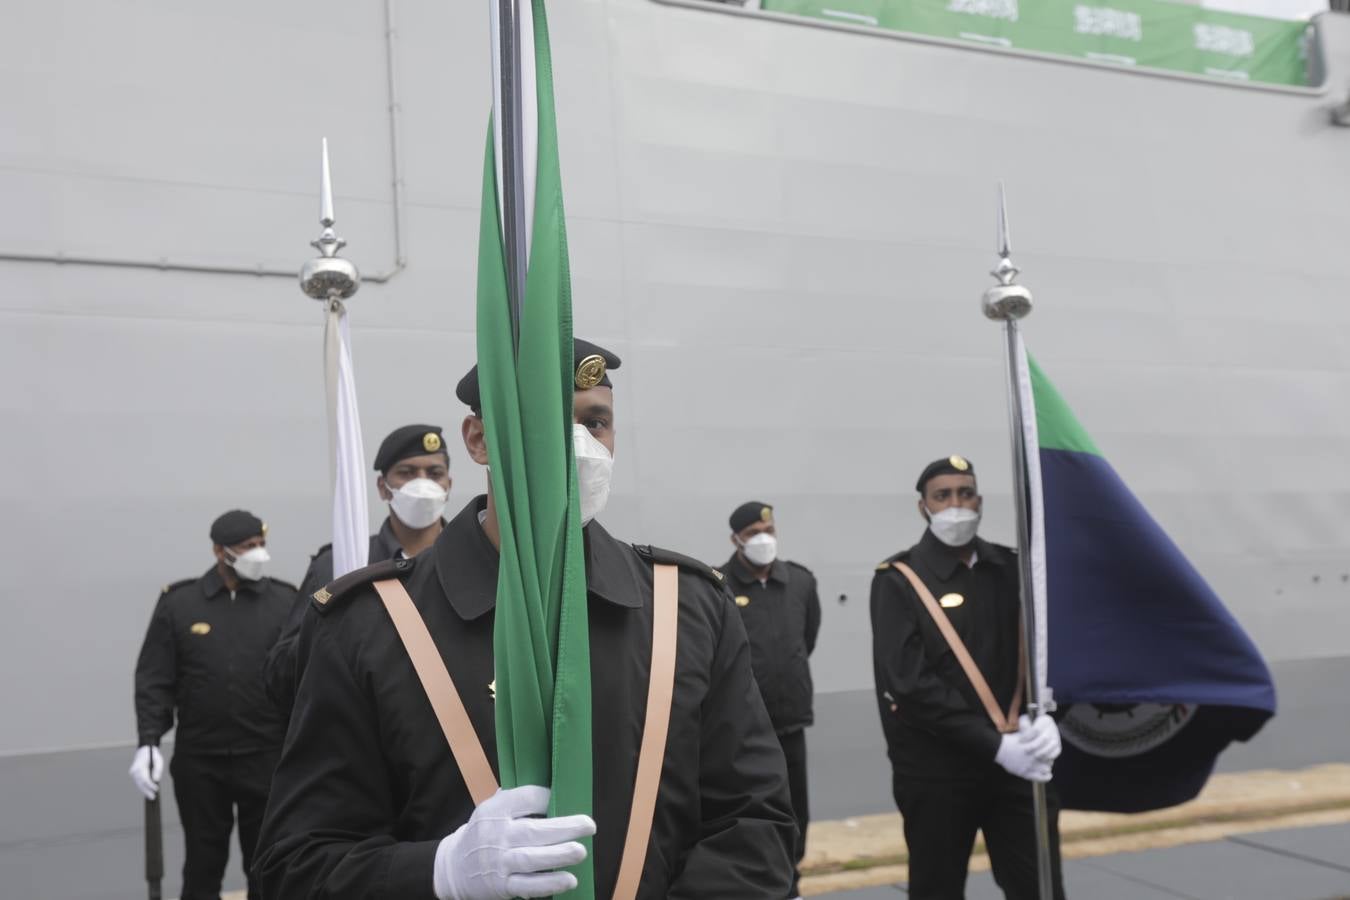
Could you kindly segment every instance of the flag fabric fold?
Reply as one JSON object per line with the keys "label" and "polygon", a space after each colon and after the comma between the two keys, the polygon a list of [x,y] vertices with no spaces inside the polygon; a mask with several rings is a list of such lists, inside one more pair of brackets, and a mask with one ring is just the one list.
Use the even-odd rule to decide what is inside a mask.
{"label": "flag fabric fold", "polygon": [[[591,708],[590,665],[584,553],[572,443],[573,349],[570,287],[548,35],[542,0],[520,3],[522,131],[527,268],[516,352],[509,304],[502,165],[501,100],[495,85],[483,176],[477,291],[477,354],[492,496],[500,530],[500,557],[494,632],[498,764],[503,788],[533,783],[552,787],[551,816],[592,812]],[[572,868],[579,885],[568,897],[594,897],[592,858]],[[503,68],[497,4],[491,0],[493,75]]]}
{"label": "flag fabric fold", "polygon": [[1038,459],[1044,531],[1044,563],[1048,620],[1048,678],[1061,709],[1064,752],[1054,770],[1064,807],[1131,812],[1165,807],[1193,798],[1205,784],[1219,753],[1233,741],[1250,739],[1275,712],[1275,684],[1258,650],[1209,585],[1118,476],[1036,362],[1019,347],[1034,409],[1035,434],[1026,433],[1028,458]]}
{"label": "flag fabric fold", "polygon": [[346,309],[340,301],[332,301],[329,307],[325,328],[325,362],[333,484],[332,529],[333,578],[337,578],[367,565],[369,552],[369,530],[365,462],[352,360],[350,331]]}

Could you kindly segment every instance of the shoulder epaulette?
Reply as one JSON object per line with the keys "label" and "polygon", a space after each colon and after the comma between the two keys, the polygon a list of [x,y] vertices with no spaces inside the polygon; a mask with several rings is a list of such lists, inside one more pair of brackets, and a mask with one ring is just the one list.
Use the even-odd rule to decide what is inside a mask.
{"label": "shoulder epaulette", "polygon": [[374,582],[389,578],[401,578],[410,573],[415,563],[413,559],[400,558],[382,561],[348,573],[316,591],[311,596],[311,605],[321,614],[326,613],[338,605],[340,601],[355,594],[357,589]]}
{"label": "shoulder epaulette", "polygon": [[312,562],[319,557],[328,552],[331,551],[332,546],[331,542],[325,544],[320,547],[311,555],[310,560]]}
{"label": "shoulder epaulette", "polygon": [[814,578],[814,573],[807,567],[793,560],[786,560],[788,565],[801,570],[807,574]]}
{"label": "shoulder epaulette", "polygon": [[166,594],[181,587],[191,584],[198,580],[195,576],[191,578],[187,578],[165,585],[162,589],[162,594]]}
{"label": "shoulder epaulette", "polygon": [[904,561],[910,554],[910,550],[904,550],[887,558],[876,565],[876,571],[883,571],[892,568],[893,563],[899,561]]}
{"label": "shoulder epaulette", "polygon": [[725,577],[721,571],[691,557],[672,551],[648,545],[634,545],[634,549],[640,556],[654,564],[674,565],[703,577],[720,587],[724,585]]}

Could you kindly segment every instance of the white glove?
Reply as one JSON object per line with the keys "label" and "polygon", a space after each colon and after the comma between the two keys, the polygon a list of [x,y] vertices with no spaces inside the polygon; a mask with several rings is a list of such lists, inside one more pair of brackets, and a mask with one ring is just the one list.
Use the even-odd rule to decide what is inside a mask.
{"label": "white glove", "polygon": [[1026,715],[1020,716],[1018,735],[1030,753],[1042,762],[1051,763],[1060,755],[1062,748],[1058,727],[1050,716],[1042,714],[1037,717],[1033,723]]}
{"label": "white glove", "polygon": [[577,839],[595,834],[596,826],[590,816],[579,815],[551,818],[529,818],[547,813],[551,793],[548,788],[528,785],[499,791],[475,809],[470,820],[440,842],[434,860],[434,891],[439,900],[504,900],[553,896],[571,890],[578,883],[573,873],[553,870],[578,864],[586,858],[586,849]]}
{"label": "white glove", "polygon": [[144,745],[136,750],[129,773],[138,790],[149,800],[156,800],[163,771],[163,759],[158,746]]}
{"label": "white glove", "polygon": [[1028,744],[1023,742],[1020,732],[1002,735],[1000,746],[995,757],[995,762],[1014,776],[1033,782],[1049,782],[1051,775],[1051,763],[1038,759],[1028,748]]}

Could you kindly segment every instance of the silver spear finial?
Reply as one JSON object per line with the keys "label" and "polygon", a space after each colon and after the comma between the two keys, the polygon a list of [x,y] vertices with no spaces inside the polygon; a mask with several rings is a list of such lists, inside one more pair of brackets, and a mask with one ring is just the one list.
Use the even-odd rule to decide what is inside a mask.
{"label": "silver spear finial", "polygon": [[337,256],[338,251],[346,245],[346,241],[337,236],[333,228],[335,221],[327,140],[323,137],[320,194],[320,223],[323,229],[318,239],[310,243],[322,255],[306,262],[300,274],[301,287],[306,295],[318,300],[333,301],[349,298],[359,290],[360,275],[353,263]]}
{"label": "silver spear finial", "polygon": [[1004,185],[1001,180],[998,185],[997,238],[997,253],[1000,259],[990,274],[999,282],[985,292],[983,298],[983,310],[986,317],[996,320],[1020,319],[1032,311],[1032,295],[1026,287],[1014,283],[1020,271],[1011,261],[1011,242]]}
{"label": "silver spear finial", "polygon": [[321,186],[320,190],[321,196],[321,208],[320,223],[326,229],[330,229],[335,222],[333,209],[331,179],[328,146],[325,136],[322,141]]}

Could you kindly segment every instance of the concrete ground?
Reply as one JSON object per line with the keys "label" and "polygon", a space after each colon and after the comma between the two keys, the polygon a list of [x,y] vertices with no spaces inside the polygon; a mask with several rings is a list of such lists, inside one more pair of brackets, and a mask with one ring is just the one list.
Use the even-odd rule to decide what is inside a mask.
{"label": "concrete ground", "polygon": [[[0,758],[0,897],[16,900],[134,900],[145,896],[143,869],[142,804],[126,774],[133,750],[128,747]],[[1343,826],[1320,823],[1317,827],[1285,828],[1267,833],[1230,835],[1187,846],[1069,860],[1065,872],[1074,900],[1112,900],[1116,897],[1184,897],[1242,900],[1316,900],[1350,894],[1350,835]],[[1220,770],[1299,769],[1325,763],[1350,762],[1350,657],[1274,665],[1281,706],[1279,715],[1249,744],[1230,749],[1221,761]],[[813,815],[817,822],[891,812],[889,773],[870,690],[819,696],[816,725],[808,732]],[[169,789],[163,809],[167,897],[177,896],[183,839]],[[986,872],[971,877],[970,900],[997,896]],[[902,896],[899,889],[881,887],[841,894],[849,900]],[[236,845],[226,879],[226,890],[238,890],[244,883]],[[1272,888],[1266,876],[1278,879],[1278,889]],[[1137,885],[1132,895],[1124,884]]]}

